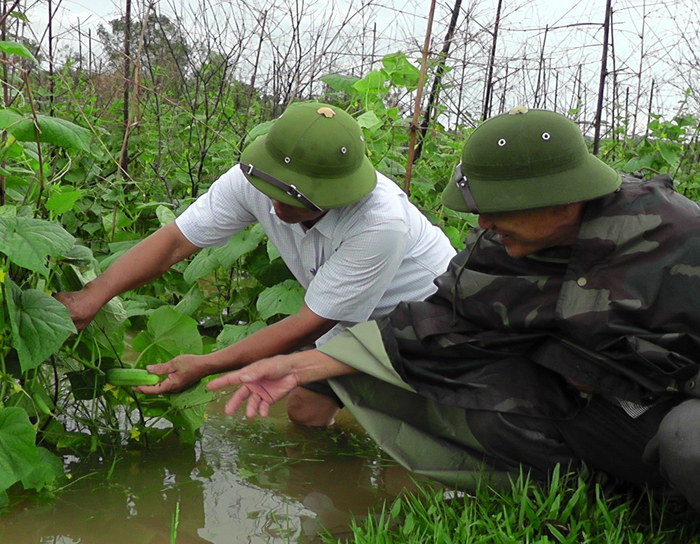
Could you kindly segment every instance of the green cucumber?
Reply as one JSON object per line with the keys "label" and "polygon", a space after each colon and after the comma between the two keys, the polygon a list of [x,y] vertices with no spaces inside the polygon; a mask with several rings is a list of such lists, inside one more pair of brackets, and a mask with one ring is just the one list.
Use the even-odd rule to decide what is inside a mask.
{"label": "green cucumber", "polygon": [[151,374],[146,369],[128,368],[112,368],[107,371],[107,382],[112,385],[119,386],[129,386],[152,385],[158,384],[161,378],[159,375]]}

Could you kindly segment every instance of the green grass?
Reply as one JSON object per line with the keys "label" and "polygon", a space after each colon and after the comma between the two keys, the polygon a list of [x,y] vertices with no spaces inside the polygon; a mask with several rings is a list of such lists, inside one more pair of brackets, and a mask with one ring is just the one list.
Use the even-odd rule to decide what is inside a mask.
{"label": "green grass", "polygon": [[610,491],[598,483],[588,483],[582,477],[556,472],[548,484],[537,484],[521,476],[506,493],[482,486],[474,495],[453,491],[438,490],[424,486],[416,492],[403,495],[377,513],[352,523],[353,538],[340,540],[330,535],[323,536],[325,543],[386,544],[541,544],[547,543],[652,544],[687,544],[700,543],[700,519],[682,503],[658,498],[648,493],[632,495]]}

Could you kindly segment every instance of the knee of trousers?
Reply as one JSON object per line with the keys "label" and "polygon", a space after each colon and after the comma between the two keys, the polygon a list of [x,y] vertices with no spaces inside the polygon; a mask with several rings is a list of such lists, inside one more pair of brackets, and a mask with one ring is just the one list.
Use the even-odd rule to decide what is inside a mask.
{"label": "knee of trousers", "polygon": [[564,442],[555,425],[549,420],[504,413],[480,411],[470,411],[467,415],[468,424],[477,440],[496,462],[496,465],[514,471],[525,467],[536,479],[546,479],[557,464],[573,467],[577,462],[568,446]]}
{"label": "knee of trousers", "polygon": [[683,402],[671,410],[661,421],[655,439],[658,450],[658,459],[661,472],[672,487],[687,499],[690,504],[695,510],[700,511],[700,399],[692,399]]}

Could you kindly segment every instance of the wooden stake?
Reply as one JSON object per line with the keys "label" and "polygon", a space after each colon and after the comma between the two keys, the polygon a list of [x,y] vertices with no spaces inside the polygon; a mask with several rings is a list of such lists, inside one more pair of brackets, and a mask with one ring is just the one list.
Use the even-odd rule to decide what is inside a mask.
{"label": "wooden stake", "polygon": [[427,60],[429,52],[432,29],[436,0],[431,0],[431,4],[429,13],[427,26],[423,49],[421,68],[414,106],[414,111],[412,123],[410,127],[410,138],[408,152],[409,153],[404,184],[404,192],[410,195],[410,184],[414,159],[417,134],[419,129],[418,122],[421,108],[422,94],[427,68]]}

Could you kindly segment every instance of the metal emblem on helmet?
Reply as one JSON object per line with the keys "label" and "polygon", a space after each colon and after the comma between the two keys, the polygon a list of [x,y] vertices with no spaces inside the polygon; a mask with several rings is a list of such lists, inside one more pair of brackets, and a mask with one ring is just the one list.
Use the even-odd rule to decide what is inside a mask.
{"label": "metal emblem on helmet", "polygon": [[525,106],[517,106],[513,108],[508,112],[511,115],[515,115],[527,113],[530,110]]}
{"label": "metal emblem on helmet", "polygon": [[317,111],[318,114],[323,116],[327,118],[332,118],[337,114],[334,110],[329,107],[320,107]]}

